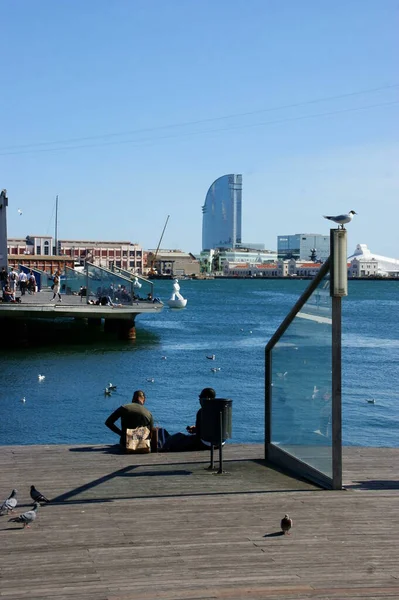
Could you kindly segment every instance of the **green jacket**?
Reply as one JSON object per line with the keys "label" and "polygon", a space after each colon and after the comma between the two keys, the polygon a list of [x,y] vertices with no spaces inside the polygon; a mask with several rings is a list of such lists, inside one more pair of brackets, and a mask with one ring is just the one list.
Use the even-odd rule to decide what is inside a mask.
{"label": "green jacket", "polygon": [[[124,405],[115,410],[106,420],[105,425],[115,433],[120,435],[120,441],[121,445],[126,446],[126,430],[144,426],[149,428],[151,431],[153,428],[153,418],[151,412],[141,404],[135,402],[133,403]],[[121,421],[121,429],[116,426],[115,423],[120,417]]]}

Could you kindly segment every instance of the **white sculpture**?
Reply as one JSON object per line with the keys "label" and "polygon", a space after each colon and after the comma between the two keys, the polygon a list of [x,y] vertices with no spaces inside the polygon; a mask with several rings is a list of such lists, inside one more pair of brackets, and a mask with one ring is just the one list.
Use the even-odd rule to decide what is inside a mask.
{"label": "white sculpture", "polygon": [[137,289],[139,289],[143,286],[142,285],[139,281],[137,277],[135,277],[134,280],[133,287]]}
{"label": "white sculpture", "polygon": [[187,304],[187,299],[184,298],[180,293],[180,287],[177,279],[175,279],[174,282],[173,286],[173,290],[174,290],[170,298],[167,303],[170,308],[185,308]]}

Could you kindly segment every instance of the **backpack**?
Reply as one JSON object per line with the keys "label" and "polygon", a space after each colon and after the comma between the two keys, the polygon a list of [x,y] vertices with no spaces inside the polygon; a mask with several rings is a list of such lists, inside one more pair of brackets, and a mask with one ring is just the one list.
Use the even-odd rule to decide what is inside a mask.
{"label": "backpack", "polygon": [[16,275],[13,271],[11,274],[11,281],[15,281],[16,279]]}

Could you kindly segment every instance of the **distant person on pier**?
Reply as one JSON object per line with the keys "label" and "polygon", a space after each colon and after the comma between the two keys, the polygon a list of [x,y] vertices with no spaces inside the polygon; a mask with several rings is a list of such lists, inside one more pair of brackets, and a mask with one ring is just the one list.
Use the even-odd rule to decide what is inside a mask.
{"label": "distant person on pier", "polygon": [[5,288],[8,283],[8,274],[4,266],[1,270],[0,275],[1,290],[2,288],[3,292]]}
{"label": "distant person on pier", "polygon": [[17,288],[17,284],[19,280],[19,273],[14,269],[13,268],[10,272],[9,277],[9,285],[14,295],[15,296]]}
{"label": "distant person on pier", "polygon": [[3,302],[15,302],[15,295],[8,284],[6,286],[3,291]]}
{"label": "distant person on pier", "polygon": [[[138,427],[148,427],[152,433],[154,428],[153,417],[150,411],[144,406],[146,399],[145,393],[141,390],[136,390],[133,395],[131,404],[122,405],[109,416],[105,422],[105,425],[113,432],[120,436],[120,443],[123,448],[126,448],[126,429],[134,429]],[[121,421],[121,428],[114,424],[119,418]]]}
{"label": "distant person on pier", "polygon": [[[195,425],[191,425],[186,427],[188,435],[181,432],[175,434],[168,437],[163,447],[162,451],[167,452],[176,452],[200,450],[209,450],[211,445],[211,444],[201,439],[201,425],[202,407],[197,412]],[[213,388],[204,388],[199,395],[199,399],[216,399],[216,393]]]}
{"label": "distant person on pier", "polygon": [[27,284],[28,279],[27,275],[24,271],[21,271],[20,275],[19,273],[19,283],[21,294],[21,295],[25,295]]}
{"label": "distant person on pier", "polygon": [[36,280],[34,274],[32,270],[31,269],[29,274],[28,281],[28,292],[31,294],[35,294],[36,288]]}
{"label": "distant person on pier", "polygon": [[53,293],[53,297],[49,300],[51,301],[55,299],[58,294],[58,301],[61,302],[62,300],[60,292],[60,276],[59,271],[56,271],[53,278],[53,287],[52,285]]}

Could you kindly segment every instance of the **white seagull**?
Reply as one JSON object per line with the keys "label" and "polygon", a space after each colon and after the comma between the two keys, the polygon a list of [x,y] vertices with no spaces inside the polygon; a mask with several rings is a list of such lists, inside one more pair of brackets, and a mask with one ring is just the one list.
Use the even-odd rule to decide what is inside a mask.
{"label": "white seagull", "polygon": [[41,381],[43,381],[45,379],[45,375],[43,375],[39,374],[38,376],[38,380]]}
{"label": "white seagull", "polygon": [[18,209],[18,213],[21,217],[22,215],[23,214],[21,209]]}
{"label": "white seagull", "polygon": [[335,216],[327,216],[323,215],[323,217],[336,223],[343,229],[345,229],[344,225],[352,221],[354,215],[358,213],[352,210],[347,214],[343,214]]}

